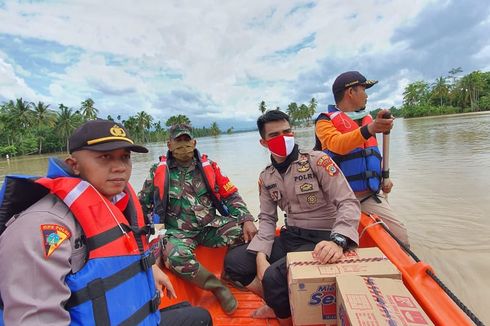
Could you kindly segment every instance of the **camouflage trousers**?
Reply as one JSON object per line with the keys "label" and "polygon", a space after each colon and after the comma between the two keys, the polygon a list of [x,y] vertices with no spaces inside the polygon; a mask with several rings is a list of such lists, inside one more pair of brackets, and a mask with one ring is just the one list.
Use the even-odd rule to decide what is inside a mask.
{"label": "camouflage trousers", "polygon": [[215,248],[225,246],[230,247],[240,245],[244,243],[243,236],[242,225],[234,221],[226,224],[220,227],[206,227],[196,235],[191,238],[185,231],[173,229],[168,229],[166,237],[167,243],[165,247],[164,257],[166,257],[166,266],[183,278],[194,278],[200,267],[200,265],[195,256],[194,251],[198,245]]}

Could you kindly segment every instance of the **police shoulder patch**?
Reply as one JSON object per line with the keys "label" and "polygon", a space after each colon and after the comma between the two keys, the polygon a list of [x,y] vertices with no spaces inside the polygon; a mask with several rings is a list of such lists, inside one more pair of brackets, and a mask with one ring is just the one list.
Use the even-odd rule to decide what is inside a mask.
{"label": "police shoulder patch", "polygon": [[317,161],[317,166],[322,166],[324,167],[332,163],[332,159],[327,155],[322,155]]}
{"label": "police shoulder patch", "polygon": [[44,224],[40,226],[43,246],[44,255],[46,259],[67,239],[71,238],[71,232],[65,227],[55,224]]}
{"label": "police shoulder patch", "polygon": [[322,166],[327,172],[330,176],[333,176],[338,174],[338,168],[332,159],[327,155],[324,155],[318,159],[317,162],[317,166]]}

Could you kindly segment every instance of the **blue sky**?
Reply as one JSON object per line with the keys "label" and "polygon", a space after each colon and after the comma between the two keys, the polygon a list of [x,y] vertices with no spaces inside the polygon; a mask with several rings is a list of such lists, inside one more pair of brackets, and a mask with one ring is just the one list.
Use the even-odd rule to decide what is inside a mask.
{"label": "blue sky", "polygon": [[305,103],[315,96],[322,110],[332,101],[331,84],[340,72],[359,69],[368,79],[379,79],[379,84],[369,90],[369,109],[401,105],[404,86],[419,79],[431,81],[456,67],[463,67],[463,74],[475,70],[490,71],[490,4],[486,1],[369,0],[361,1],[189,1],[0,1],[0,102],[21,97],[30,101],[45,101],[55,110],[60,102],[76,109],[85,98],[92,97],[102,117],[120,115],[124,118],[143,110],[164,123],[171,115],[182,114],[188,115],[195,126],[207,125],[213,120],[223,127],[247,128],[254,125],[260,101],[264,100],[269,108],[280,107],[284,110],[290,102]]}

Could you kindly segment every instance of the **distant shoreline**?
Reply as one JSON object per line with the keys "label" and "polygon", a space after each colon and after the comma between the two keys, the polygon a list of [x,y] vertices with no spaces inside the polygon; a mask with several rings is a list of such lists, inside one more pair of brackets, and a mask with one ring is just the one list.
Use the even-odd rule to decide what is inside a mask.
{"label": "distant shoreline", "polygon": [[408,120],[423,119],[439,117],[447,117],[462,116],[481,115],[490,114],[490,111],[477,111],[479,112],[475,112],[457,113],[452,114],[436,115],[426,116],[418,117],[402,118]]}

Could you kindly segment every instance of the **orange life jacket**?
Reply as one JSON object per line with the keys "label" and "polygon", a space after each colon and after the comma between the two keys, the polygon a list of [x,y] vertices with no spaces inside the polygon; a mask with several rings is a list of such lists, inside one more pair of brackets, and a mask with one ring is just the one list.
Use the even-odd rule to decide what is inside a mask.
{"label": "orange life jacket", "polygon": [[[376,193],[380,191],[382,174],[381,169],[381,164],[382,158],[379,150],[377,141],[375,136],[371,136],[361,146],[354,149],[345,155],[341,155],[329,150],[324,150],[339,166],[354,192],[363,192],[368,190]],[[346,114],[333,106],[329,106],[329,110],[325,113],[321,113],[317,120],[324,119],[330,120],[337,130],[342,133],[350,132],[359,128],[359,125]],[[367,125],[373,121],[372,116],[368,114],[360,120],[362,126]],[[318,147],[320,142],[317,136],[316,142]]]}
{"label": "orange life jacket", "polygon": [[132,187],[128,183],[127,188],[127,195],[130,195],[129,208],[133,213],[129,218],[134,220],[129,222],[118,208],[98,192],[87,182],[79,178],[63,177],[53,179],[49,178],[39,178],[35,182],[47,188],[64,202],[75,216],[82,228],[87,239],[87,243],[89,250],[89,259],[99,257],[115,256],[123,254],[135,254],[148,250],[148,243],[145,232],[135,236],[135,231],[143,229],[146,224],[139,201]]}
{"label": "orange life jacket", "polygon": [[[124,213],[117,207],[125,198],[116,205],[103,196],[88,182],[76,177],[62,176],[52,178],[48,177],[7,176],[2,191],[8,195],[2,202],[3,211],[15,213],[34,203],[50,192],[63,201],[83,229],[88,251],[88,259],[79,271],[67,275],[64,281],[71,291],[71,296],[64,305],[70,315],[72,325],[96,324],[105,325],[120,324],[157,325],[161,319],[158,307],[160,300],[155,285],[151,266],[155,263],[155,257],[151,254],[146,236],[150,228],[146,225],[138,199],[132,187],[128,184],[126,190],[129,200],[123,205]],[[50,167],[57,162],[50,161]]]}
{"label": "orange life jacket", "polygon": [[[196,149],[194,155],[197,162],[197,168],[203,176],[204,183],[210,195],[213,205],[219,212],[223,216],[229,216],[228,207],[224,204],[223,200],[234,194],[239,189],[232,183],[228,177],[222,174],[219,167],[216,162],[211,162],[205,153],[201,157]],[[160,161],[154,174],[153,182],[155,189],[153,200],[154,204],[154,210],[153,214],[155,223],[162,222],[165,218],[168,202],[168,197],[169,185],[167,163],[167,156],[161,156]]]}

